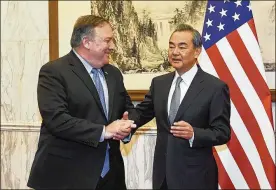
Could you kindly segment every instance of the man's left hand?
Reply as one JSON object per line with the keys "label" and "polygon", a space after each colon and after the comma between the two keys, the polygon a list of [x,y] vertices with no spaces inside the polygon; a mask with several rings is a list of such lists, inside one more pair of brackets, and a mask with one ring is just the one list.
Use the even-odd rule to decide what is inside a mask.
{"label": "man's left hand", "polygon": [[184,121],[178,121],[180,122],[175,122],[173,126],[171,128],[170,132],[176,137],[185,138],[183,139],[188,139],[188,140],[192,138],[193,136],[194,130],[193,132],[193,127],[188,123]]}

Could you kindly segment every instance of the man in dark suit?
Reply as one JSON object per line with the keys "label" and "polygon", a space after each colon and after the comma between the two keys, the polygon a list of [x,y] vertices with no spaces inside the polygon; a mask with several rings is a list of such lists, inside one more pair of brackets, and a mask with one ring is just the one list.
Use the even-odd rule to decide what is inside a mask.
{"label": "man in dark suit", "polygon": [[71,40],[72,51],[66,55],[54,61],[45,64],[41,69],[39,74],[38,89],[37,88],[39,109],[42,117],[42,123],[38,145],[38,149],[35,155],[28,182],[28,186],[37,189],[126,189],[123,159],[119,148],[120,142],[112,139],[115,134],[118,139],[123,139],[131,132],[131,127],[135,127],[132,121],[120,121],[121,117],[125,110],[134,107],[124,86],[121,72],[116,68],[109,64],[109,55],[114,48],[113,37],[113,31],[109,23],[106,19],[96,16],[88,15],[81,17],[76,21],[72,35]]}
{"label": "man in dark suit", "polygon": [[218,189],[218,173],[217,166],[212,151],[213,146],[227,143],[230,139],[230,103],[229,90],[227,85],[219,79],[203,71],[197,63],[197,59],[201,51],[202,43],[200,34],[192,27],[183,23],[174,31],[170,37],[168,55],[170,64],[174,67],[176,71],[156,77],[152,81],[149,92],[145,97],[144,101],[137,105],[135,109],[130,109],[128,115],[124,113],[124,119],[130,118],[135,121],[138,127],[143,125],[155,117],[157,124],[157,138],[154,157],[153,172],[153,189]]}

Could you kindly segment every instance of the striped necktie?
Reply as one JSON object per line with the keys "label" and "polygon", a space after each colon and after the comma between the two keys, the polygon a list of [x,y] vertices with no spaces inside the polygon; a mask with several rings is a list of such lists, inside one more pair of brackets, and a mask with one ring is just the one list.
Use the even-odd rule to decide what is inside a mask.
{"label": "striped necktie", "polygon": [[[98,92],[101,103],[105,114],[106,118],[108,118],[108,114],[107,112],[105,100],[103,87],[101,82],[100,79],[99,74],[100,74],[98,69],[93,68],[92,70],[94,83]],[[109,157],[109,145],[107,144],[106,154],[104,164],[101,175],[101,177],[104,177],[108,172],[110,168]]]}

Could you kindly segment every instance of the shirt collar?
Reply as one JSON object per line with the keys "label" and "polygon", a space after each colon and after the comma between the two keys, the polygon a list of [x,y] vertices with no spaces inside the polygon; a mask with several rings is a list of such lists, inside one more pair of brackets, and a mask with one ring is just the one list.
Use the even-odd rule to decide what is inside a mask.
{"label": "shirt collar", "polygon": [[[186,85],[189,86],[190,86],[190,85],[198,70],[197,64],[193,64],[195,65],[189,70],[183,74],[182,73],[181,77]],[[176,82],[176,80],[179,76],[178,72],[176,70],[175,72],[175,76],[173,82],[174,85]]]}
{"label": "shirt collar", "polygon": [[[75,54],[80,60],[89,74],[91,74],[91,72],[93,68],[91,65],[92,64],[90,64],[76,52],[75,49],[72,49]],[[102,69],[98,69],[99,73],[103,76],[104,76],[103,73]]]}

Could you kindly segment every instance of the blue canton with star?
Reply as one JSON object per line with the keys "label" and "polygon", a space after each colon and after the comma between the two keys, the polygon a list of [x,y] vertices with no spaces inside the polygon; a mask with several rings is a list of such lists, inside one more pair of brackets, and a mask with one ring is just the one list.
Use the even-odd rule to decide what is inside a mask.
{"label": "blue canton with star", "polygon": [[202,36],[203,44],[204,48],[207,49],[213,45],[221,39],[248,21],[253,18],[252,13],[250,2],[248,0],[244,1],[239,0],[235,1],[227,0],[215,0],[213,1],[208,1],[206,11],[203,30]]}

